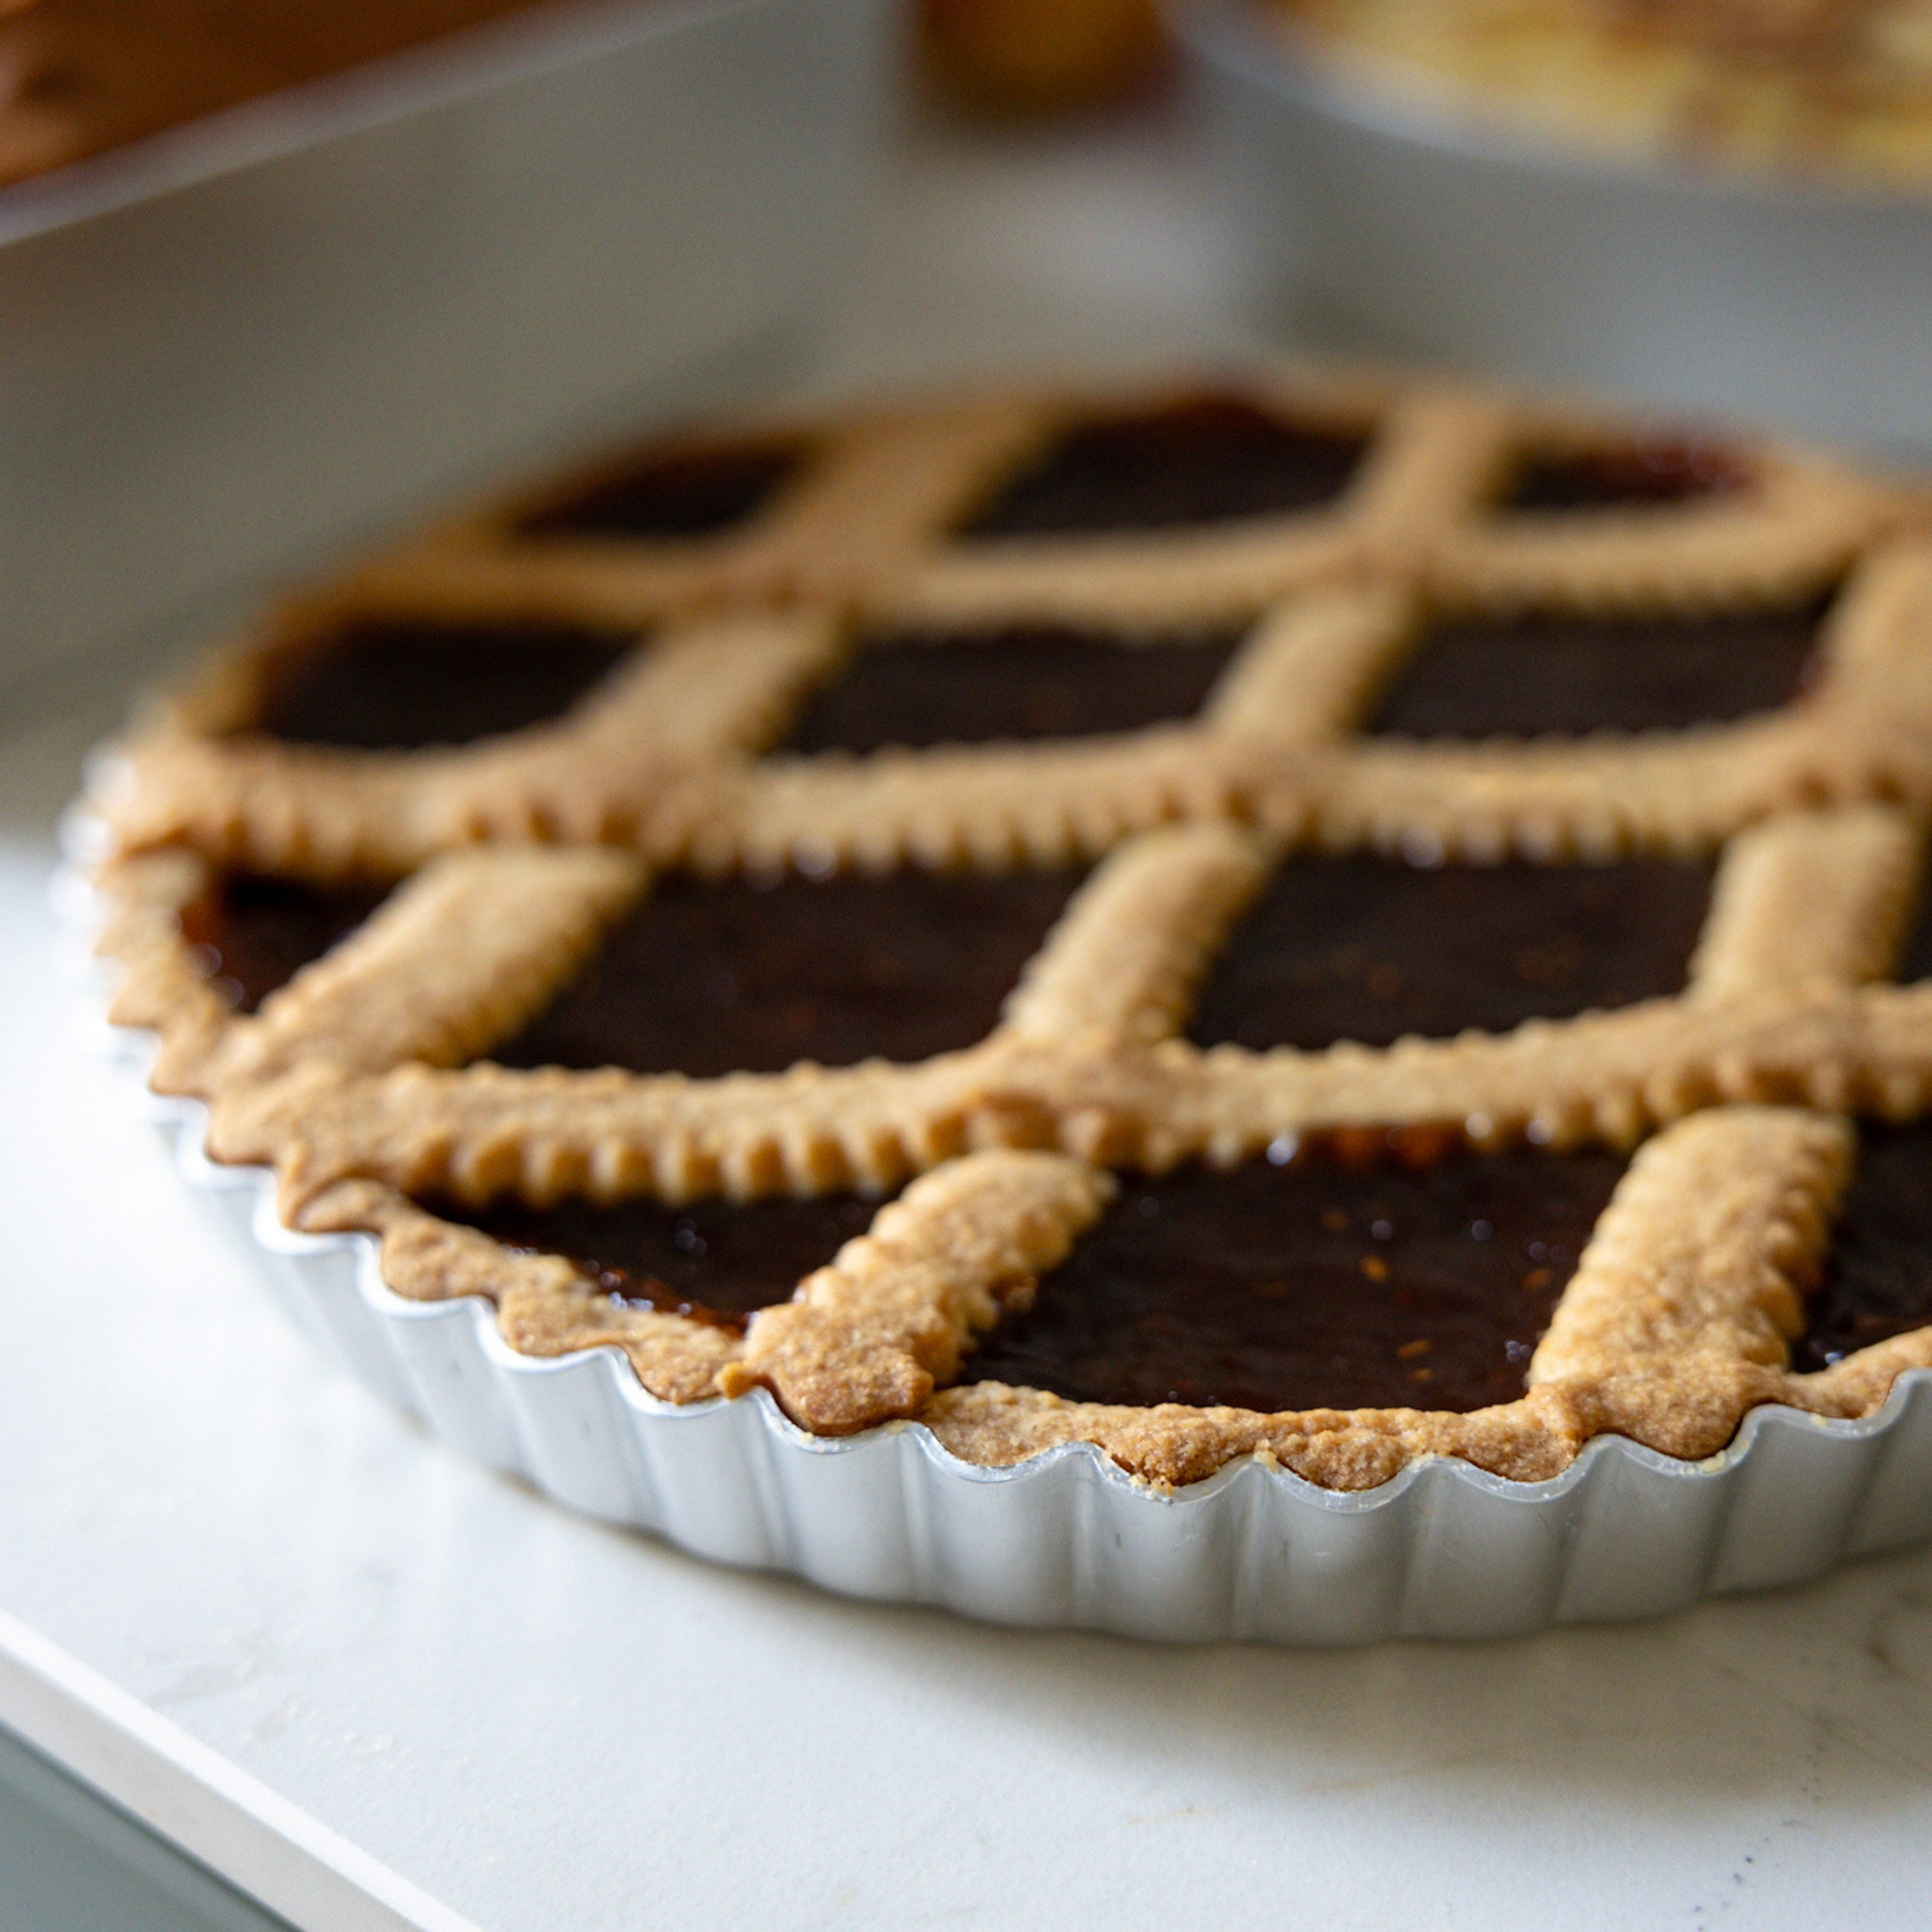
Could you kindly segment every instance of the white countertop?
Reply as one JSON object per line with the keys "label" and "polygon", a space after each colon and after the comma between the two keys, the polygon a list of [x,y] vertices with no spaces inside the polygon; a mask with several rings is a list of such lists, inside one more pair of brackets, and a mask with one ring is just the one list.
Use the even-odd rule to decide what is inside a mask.
{"label": "white countertop", "polygon": [[[522,1932],[720,1922],[799,1927],[1275,1925],[1596,1928],[1920,1924],[1932,1861],[1932,1548],[1857,1565],[1801,1591],[1714,1603],[1670,1620],[1475,1647],[1388,1644],[1361,1652],[1156,1648],[1089,1635],[1014,1634],[726,1572],[571,1516],[447,1453],[321,1360],[283,1321],[76,1032],[44,899],[53,824],[85,746],[120,713],[118,689],[14,727],[0,744],[0,1031],[12,1104],[0,1116],[0,1180],[11,1242],[0,1395],[0,1718],[308,1930],[409,1924]],[[818,374],[829,384],[966,365],[1207,355],[1240,344],[1185,156],[1157,124],[986,153],[927,132],[904,158],[855,285],[852,324]]]}

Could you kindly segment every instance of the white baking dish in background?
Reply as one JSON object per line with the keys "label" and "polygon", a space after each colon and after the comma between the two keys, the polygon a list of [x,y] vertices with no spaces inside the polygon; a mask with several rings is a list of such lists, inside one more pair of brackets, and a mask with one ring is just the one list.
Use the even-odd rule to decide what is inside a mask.
{"label": "white baking dish in background", "polygon": [[396,517],[557,429],[605,413],[604,430],[677,400],[673,379],[784,341],[830,298],[881,130],[897,11],[895,0],[617,0],[550,8],[221,113],[0,193],[0,676],[154,619],[202,595]]}
{"label": "white baking dish in background", "polygon": [[84,870],[70,864],[53,884],[83,994],[88,1038],[121,1062],[138,1102],[171,1141],[178,1171],[251,1253],[285,1311],[342,1365],[454,1447],[593,1517],[650,1532],[713,1561],[787,1572],[853,1597],[938,1605],[972,1617],[1040,1628],[1083,1627],[1175,1642],[1242,1638],[1340,1645],[1402,1634],[1470,1639],[1660,1614],[1710,1594],[1800,1582],[1850,1558],[1932,1537],[1932,1370],[1909,1371],[1874,1416],[1843,1422],[1767,1406],[1749,1413],[1731,1446],[1701,1463],[1677,1461],[1618,1437],[1598,1437],[1561,1476],[1539,1484],[1512,1483],[1452,1459],[1427,1459],[1371,1492],[1338,1493],[1250,1459],[1169,1494],[1135,1482],[1091,1445],[1063,1445],[1008,1469],[959,1461],[922,1426],[895,1425],[832,1440],[793,1426],[767,1393],[678,1406],[650,1397],[613,1347],[540,1360],[508,1348],[485,1300],[408,1301],[384,1284],[372,1236],[299,1235],[280,1224],[270,1170],[213,1164],[204,1152],[205,1107],[153,1094],[145,1081],[154,1037],[104,1022],[111,974],[87,952],[96,914]]}
{"label": "white baking dish in background", "polygon": [[1436,356],[1483,373],[1591,388],[1648,403],[1748,417],[1886,454],[1932,457],[1932,195],[1781,184],[1609,160],[1494,131],[1300,62],[1255,0],[1175,0],[1169,10],[1207,118],[1216,195],[1238,251],[1237,271],[1264,312],[1392,352]]}

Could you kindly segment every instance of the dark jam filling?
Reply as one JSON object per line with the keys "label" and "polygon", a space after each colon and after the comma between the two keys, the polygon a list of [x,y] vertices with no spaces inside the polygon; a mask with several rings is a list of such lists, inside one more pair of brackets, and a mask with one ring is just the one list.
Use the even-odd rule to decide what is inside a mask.
{"label": "dark jam filling", "polygon": [[1197,714],[1241,640],[1239,633],[1125,644],[1104,637],[1054,628],[1025,627],[968,637],[905,632],[867,639],[842,674],[811,696],[786,743],[788,749],[810,753],[836,751],[864,754],[891,746],[923,750],[937,745],[1073,737],[1130,731]]}
{"label": "dark jam filling", "polygon": [[211,894],[184,910],[181,921],[184,939],[201,952],[216,988],[242,1012],[252,1014],[269,996],[366,920],[391,890],[387,885],[313,886],[296,880],[232,873]]}
{"label": "dark jam filling", "polygon": [[490,1054],[504,1065],[623,1066],[639,1072],[680,1071],[699,1077],[782,1069],[804,1059],[840,1066],[877,1056],[905,1063],[974,1044],[993,1029],[1006,996],[1060,914],[1079,878],[1065,871],[997,876],[901,874],[712,884],[674,878],[663,879],[613,932],[584,973],[522,1033]]}
{"label": "dark jam filling", "polygon": [[510,1248],[563,1255],[611,1298],[742,1332],[747,1315],[788,1299],[802,1279],[831,1261],[844,1242],[866,1232],[880,1204],[850,1195],[803,1200],[778,1198],[739,1204],[710,1201],[673,1207],[646,1199],[606,1206],[572,1201],[540,1210],[508,1204],[480,1211],[436,1198],[421,1204],[441,1218],[475,1227]]}
{"label": "dark jam filling", "polygon": [[1204,396],[1135,415],[1091,421],[1065,432],[1037,462],[1007,482],[961,525],[958,534],[970,538],[1075,535],[1192,526],[1317,508],[1334,501],[1351,479],[1368,440],[1366,434],[1283,419],[1235,396]]}
{"label": "dark jam filling", "polygon": [[1705,865],[1645,860],[1605,867],[1511,865],[1418,868],[1391,860],[1364,857],[1289,862],[1237,930],[1203,989],[1190,1035],[1198,1044],[1318,1049],[1344,1038],[1382,1046],[1406,1034],[1445,1037],[1468,1028],[1504,1032],[1532,1017],[1553,1018],[1676,993],[1683,987],[1707,909],[1712,872]]}
{"label": "dark jam filling", "polygon": [[1817,646],[1819,625],[1829,599],[1742,611],[1607,617],[1548,612],[1441,618],[1425,631],[1369,727],[1373,732],[1417,738],[1469,738],[1680,729],[1776,710],[1805,690]]}
{"label": "dark jam filling", "polygon": [[1538,513],[1664,506],[1740,490],[1748,480],[1748,473],[1732,451],[1693,438],[1531,455],[1519,466],[1497,506],[1504,511]]}
{"label": "dark jam filling", "polygon": [[1857,1163],[1826,1261],[1823,1283],[1806,1303],[1806,1332],[1792,1348],[1792,1368],[1802,1373],[1815,1372],[1889,1337],[1932,1324],[1932,1122],[1899,1128],[1866,1125],[1861,1131]]}
{"label": "dark jam filling", "polygon": [[808,452],[804,442],[781,439],[667,452],[607,470],[595,482],[524,518],[518,532],[528,537],[580,536],[640,539],[690,539],[721,534],[741,526],[764,508],[800,467]]}
{"label": "dark jam filling", "polygon": [[370,620],[346,626],[314,645],[293,654],[270,674],[255,730],[285,742],[368,751],[409,751],[471,742],[555,719],[595,687],[639,644],[636,635],[518,621],[470,624]]}
{"label": "dark jam filling", "polygon": [[1900,980],[1910,983],[1932,977],[1932,891],[1921,890],[1920,902],[1914,924],[1905,946],[1897,976]]}
{"label": "dark jam filling", "polygon": [[1418,1169],[1390,1164],[1352,1169],[1327,1157],[1305,1157],[1280,1169],[1260,1161],[1226,1174],[1195,1168],[1129,1185],[1062,1267],[1041,1282],[1032,1310],[1001,1321],[967,1364],[965,1378],[1044,1389],[1074,1401],[1140,1405],[1173,1402],[1261,1410],[1410,1406],[1465,1411],[1518,1399],[1528,1360],[1624,1164],[1618,1155],[1519,1152],[1452,1155]]}

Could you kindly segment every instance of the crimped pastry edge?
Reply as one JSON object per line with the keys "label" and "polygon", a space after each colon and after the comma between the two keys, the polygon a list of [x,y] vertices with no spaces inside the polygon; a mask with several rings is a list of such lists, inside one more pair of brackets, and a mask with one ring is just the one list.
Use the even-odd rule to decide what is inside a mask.
{"label": "crimped pastry edge", "polygon": [[[380,1235],[383,1281],[405,1300],[429,1301],[479,1293],[495,1305],[505,1343],[535,1358],[615,1345],[652,1395],[676,1404],[770,1388],[791,1419],[815,1433],[842,1435],[898,1419],[923,1423],[952,1456],[982,1467],[1008,1467],[1064,1443],[1089,1442],[1133,1477],[1167,1490],[1201,1482],[1236,1461],[1255,1457],[1330,1491],[1373,1490],[1417,1460],[1451,1456],[1513,1483],[1539,1484],[1562,1473],[1593,1437],[1612,1434],[1690,1463],[1721,1451],[1752,1407],[1773,1405],[1837,1420],[1869,1416],[1885,1405],[1899,1375],[1932,1365],[1932,1327],[1879,1343],[1816,1375],[1796,1375],[1765,1354],[1766,1321],[1790,1333],[1800,1286],[1814,1269],[1846,1166],[1844,1122],[1797,1109],[1747,1106],[1696,1113],[1646,1144],[1586,1250],[1573,1289],[1607,1264],[1592,1251],[1619,1241],[1613,1219],[1634,1179],[1671,1161],[1673,1136],[1732,1139],[1731,1177],[1769,1194],[1741,1240],[1734,1227],[1698,1236],[1718,1274],[1742,1271],[1709,1246],[1748,1249],[1734,1317],[1699,1322],[1697,1346],[1661,1364],[1564,1335],[1566,1293],[1520,1401],[1473,1413],[1398,1409],[1258,1414],[1233,1409],[1111,1408],[997,1383],[933,1388],[991,1312],[983,1297],[908,1338],[902,1321],[814,1325],[812,1296],[858,1264],[846,1256],[876,1242],[863,1236],[789,1301],[753,1317],[743,1346],[694,1321],[610,1306],[555,1257],[517,1257],[508,1270],[472,1231],[438,1220],[386,1183],[338,1182],[293,1218],[302,1232]],[[1041,1162],[1105,1189],[1105,1173],[1048,1154],[986,1152],[929,1170],[907,1192],[948,1184],[972,1168]],[[1680,1216],[1703,1205],[1711,1171],[1691,1162],[1665,1207]],[[1762,1122],[1770,1117],[1804,1146],[1767,1169]],[[1052,1233],[1027,1253],[1037,1268],[1065,1252]],[[1085,1210],[1070,1204],[1049,1210],[1049,1223],[1075,1232]],[[1031,1269],[1007,1270],[996,1293],[1030,1292]],[[1701,1295],[1725,1292],[1708,1268],[1691,1276]],[[1665,1275],[1660,1256],[1638,1286],[1654,1292]]]}

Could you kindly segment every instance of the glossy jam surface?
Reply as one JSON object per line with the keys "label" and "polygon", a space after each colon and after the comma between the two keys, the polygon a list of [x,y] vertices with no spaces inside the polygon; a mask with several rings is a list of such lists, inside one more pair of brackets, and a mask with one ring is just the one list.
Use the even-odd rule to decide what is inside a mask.
{"label": "glossy jam surface", "polygon": [[1747,482],[1747,471],[1733,453],[1712,442],[1684,439],[1531,455],[1518,467],[1498,506],[1503,510],[1534,513],[1664,506],[1736,491]]}
{"label": "glossy jam surface", "polygon": [[184,937],[201,952],[213,981],[240,1011],[249,1014],[305,965],[318,958],[371,915],[391,888],[363,884],[321,888],[298,881],[247,874],[231,874],[211,894],[186,908],[181,917]]}
{"label": "glossy jam surface", "polygon": [[1427,628],[1368,727],[1375,732],[1415,738],[1469,738],[1680,729],[1776,710],[1803,693],[1812,672],[1823,603],[1811,601],[1750,611],[1607,617],[1550,612],[1444,617]]}
{"label": "glossy jam surface", "polygon": [[1359,858],[1293,860],[1282,867],[1208,974],[1190,1033],[1202,1046],[1232,1042],[1257,1050],[1285,1045],[1315,1049],[1344,1038],[1380,1046],[1407,1034],[1445,1037],[1471,1027],[1502,1032],[1531,1017],[1557,1017],[1678,992],[1708,906],[1711,873],[1707,866],[1646,860],[1608,866],[1411,867],[1391,859]]}
{"label": "glossy jam surface", "polygon": [[518,527],[523,536],[574,536],[640,539],[687,539],[721,534],[741,526],[762,509],[798,469],[809,452],[805,443],[791,440],[762,440],[646,455],[631,466],[614,466],[591,484],[526,517]]}
{"label": "glossy jam surface", "polygon": [[1409,1406],[1465,1411],[1519,1398],[1529,1357],[1624,1163],[1611,1154],[1454,1154],[1418,1169],[1391,1163],[1352,1168],[1328,1157],[1305,1157],[1280,1169],[1261,1160],[1225,1174],[1195,1168],[1128,1185],[1062,1267],[1040,1283],[1032,1310],[1001,1321],[967,1365],[966,1378],[1045,1389],[1075,1401],[1141,1405],[1170,1402],[1262,1410]]}
{"label": "glossy jam surface", "polygon": [[800,753],[841,751],[861,755],[891,746],[923,750],[938,745],[1046,739],[1122,732],[1196,715],[1241,640],[1238,633],[1123,644],[1097,635],[1031,626],[968,637],[913,633],[869,638],[838,676],[809,699],[786,744]]}
{"label": "glossy jam surface", "polygon": [[840,1066],[874,1057],[910,1062],[979,1042],[998,1021],[1000,1006],[1079,882],[1074,872],[982,876],[917,873],[720,883],[665,878],[612,932],[585,972],[516,1037],[489,1055],[505,1065],[622,1066],[640,1072],[680,1071],[696,1076],[780,1070],[805,1059]]}
{"label": "glossy jam surface", "polygon": [[478,1228],[511,1248],[563,1255],[614,1299],[739,1330],[753,1311],[788,1300],[801,1280],[832,1260],[846,1241],[867,1230],[879,1202],[846,1195],[807,1200],[780,1198],[742,1203],[704,1201],[672,1207],[648,1199],[605,1206],[568,1201],[540,1210],[508,1204],[480,1211],[433,1197],[422,1204],[442,1218]]}
{"label": "glossy jam surface", "polygon": [[1807,1329],[1792,1350],[1793,1369],[1813,1372],[1886,1338],[1932,1324],[1932,1122],[1905,1127],[1863,1126],[1853,1179],[1842,1205],[1819,1290],[1806,1301]]}
{"label": "glossy jam surface", "polygon": [[1182,527],[1318,508],[1333,501],[1350,481],[1367,442],[1366,435],[1280,418],[1236,396],[1202,396],[1140,414],[1089,421],[1066,432],[1033,464],[1008,481],[959,527],[964,537],[1056,536]]}
{"label": "glossy jam surface", "polygon": [[285,742],[369,751],[403,751],[467,743],[555,719],[590,691],[639,645],[635,635],[532,623],[446,624],[374,620],[354,624],[291,656],[270,675],[256,730]]}

